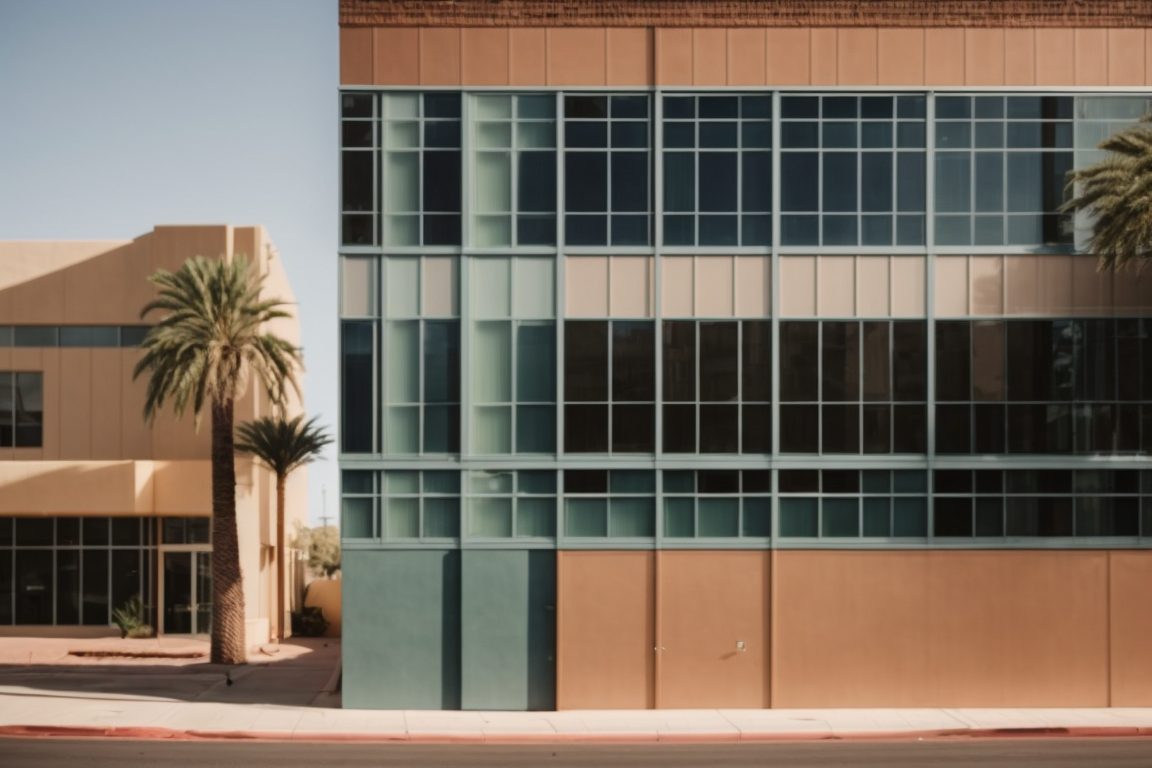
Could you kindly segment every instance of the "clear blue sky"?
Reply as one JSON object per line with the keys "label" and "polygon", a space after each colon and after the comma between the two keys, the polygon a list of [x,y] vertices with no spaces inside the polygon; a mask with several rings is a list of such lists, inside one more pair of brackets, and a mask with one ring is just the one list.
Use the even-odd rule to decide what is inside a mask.
{"label": "clear blue sky", "polygon": [[[202,223],[263,224],[281,253],[298,300],[307,373],[304,384],[307,409],[335,432],[337,420],[336,288],[337,0],[0,0],[0,239],[131,239],[158,224]],[[320,516],[322,488],[327,487],[327,514],[336,515],[338,492],[335,452],[310,467],[310,520]]]}

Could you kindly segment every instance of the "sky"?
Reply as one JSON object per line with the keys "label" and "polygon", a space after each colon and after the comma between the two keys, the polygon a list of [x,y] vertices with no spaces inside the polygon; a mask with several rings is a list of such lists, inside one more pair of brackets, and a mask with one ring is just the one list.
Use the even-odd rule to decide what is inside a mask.
{"label": "sky", "polygon": [[[336,435],[338,408],[336,280],[338,28],[338,0],[0,0],[0,240],[129,240],[161,224],[263,224],[277,247],[297,297],[306,371],[303,382],[306,410]],[[339,495],[336,456],[332,446],[309,470],[309,519],[315,525],[324,512],[335,522]]]}

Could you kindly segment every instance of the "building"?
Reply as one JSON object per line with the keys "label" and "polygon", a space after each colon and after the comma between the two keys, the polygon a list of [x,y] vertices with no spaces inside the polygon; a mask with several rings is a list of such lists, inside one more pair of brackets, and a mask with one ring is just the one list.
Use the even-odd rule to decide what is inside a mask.
{"label": "building", "polygon": [[1147,596],[1152,577],[1152,274],[1097,274],[1093,256],[1077,251],[1089,224],[1060,213],[1067,170],[1097,160],[1096,143],[1152,108],[1152,6],[1143,2],[698,2],[404,1],[344,0],[341,5],[341,281],[345,705],[481,709],[581,708],[1152,705]]}
{"label": "building", "polygon": [[[164,226],[127,242],[0,242],[0,634],[114,634],[110,613],[136,594],[151,608],[154,626],[163,634],[207,633],[211,612],[210,529],[210,428],[195,429],[191,414],[178,420],[166,409],[150,427],[143,419],[145,378],[133,382],[132,371],[141,354],[138,348],[152,318],[139,318],[140,311],[155,293],[147,278],[159,269],[176,270],[191,256],[253,255],[265,273],[267,295],[293,301],[293,295],[272,243],[261,227]],[[237,513],[250,644],[268,641],[275,608],[275,480],[248,457],[237,458]],[[237,422],[269,413],[266,399],[251,388],[236,406]],[[288,479],[288,521],[304,515],[305,473]],[[278,334],[298,340],[298,323],[278,320]]]}

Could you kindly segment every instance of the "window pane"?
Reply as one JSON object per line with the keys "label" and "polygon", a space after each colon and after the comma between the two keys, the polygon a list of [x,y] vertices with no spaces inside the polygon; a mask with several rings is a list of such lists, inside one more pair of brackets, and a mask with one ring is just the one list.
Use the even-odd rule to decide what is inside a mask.
{"label": "window pane", "polygon": [[651,537],[655,535],[654,502],[651,498],[615,498],[610,500],[609,515],[609,530],[608,535],[614,537]]}
{"label": "window pane", "polygon": [[564,394],[567,401],[606,401],[608,397],[608,323],[600,321],[570,321],[565,323],[565,336]]}
{"label": "window pane", "polygon": [[654,324],[650,322],[617,322],[612,323],[612,359],[613,401],[651,401],[655,399],[654,342]]}
{"label": "window pane", "polygon": [[736,537],[740,535],[739,526],[739,499],[733,498],[700,498],[698,502],[699,506],[699,515],[698,519],[699,527],[698,536],[703,537]]}

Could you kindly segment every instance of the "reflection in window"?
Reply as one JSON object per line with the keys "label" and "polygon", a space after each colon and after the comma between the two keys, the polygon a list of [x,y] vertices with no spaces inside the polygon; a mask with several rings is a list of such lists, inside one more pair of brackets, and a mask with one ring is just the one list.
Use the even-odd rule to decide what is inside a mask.
{"label": "reflection in window", "polygon": [[677,470],[664,472],[664,502],[663,517],[664,535],[671,539],[763,538],[771,536],[771,474],[769,470]]}
{"label": "reflection in window", "polygon": [[782,538],[854,539],[859,538],[922,538],[928,536],[928,525],[926,473],[916,470],[781,470],[778,474],[780,501],[779,531]]}
{"label": "reflection in window", "polygon": [[642,470],[566,470],[564,482],[565,505],[564,535],[573,538],[651,538],[655,536],[655,472]]}

